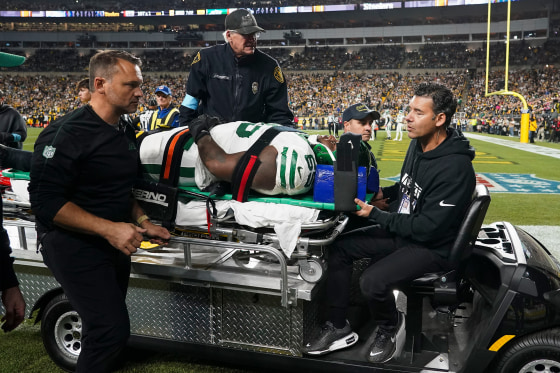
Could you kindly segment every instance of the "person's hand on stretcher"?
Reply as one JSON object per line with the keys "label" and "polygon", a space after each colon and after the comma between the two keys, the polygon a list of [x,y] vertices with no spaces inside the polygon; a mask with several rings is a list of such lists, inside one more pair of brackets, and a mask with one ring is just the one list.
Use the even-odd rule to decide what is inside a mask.
{"label": "person's hand on stretcher", "polygon": [[379,192],[367,203],[357,198],[354,199],[354,201],[361,209],[353,213],[358,216],[367,218],[370,214],[374,206],[381,210],[388,211],[389,209],[388,198],[384,198],[383,193],[381,188],[379,188]]}
{"label": "person's hand on stretcher", "polygon": [[139,224],[143,231],[144,240],[140,243],[138,248],[146,250],[155,248],[160,246],[166,244],[171,236],[167,229],[161,226],[153,224],[152,222],[147,219],[140,224]]}

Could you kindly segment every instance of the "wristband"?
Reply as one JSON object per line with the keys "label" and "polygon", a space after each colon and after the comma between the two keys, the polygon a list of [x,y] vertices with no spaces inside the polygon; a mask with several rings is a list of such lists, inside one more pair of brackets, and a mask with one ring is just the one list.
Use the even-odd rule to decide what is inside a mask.
{"label": "wristband", "polygon": [[16,133],[12,133],[13,139],[14,137],[14,142],[20,142],[21,140],[21,135],[20,135]]}
{"label": "wristband", "polygon": [[149,220],[149,217],[145,214],[141,216],[136,220],[137,224],[138,225],[140,226],[144,221]]}

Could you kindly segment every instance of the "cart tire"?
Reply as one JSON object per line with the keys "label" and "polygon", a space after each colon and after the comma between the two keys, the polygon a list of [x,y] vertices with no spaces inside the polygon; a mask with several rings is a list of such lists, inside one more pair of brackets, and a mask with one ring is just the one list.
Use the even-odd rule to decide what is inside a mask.
{"label": "cart tire", "polygon": [[518,373],[541,372],[560,372],[560,329],[550,329],[522,337],[517,340],[514,340],[512,345],[502,352],[497,358],[495,367],[490,371],[500,373]]}
{"label": "cart tire", "polygon": [[77,362],[81,349],[82,325],[81,318],[71,305],[65,294],[60,294],[51,300],[46,306],[43,317],[41,321],[41,334],[44,346],[51,359],[60,367],[65,370],[70,372],[75,370]]}

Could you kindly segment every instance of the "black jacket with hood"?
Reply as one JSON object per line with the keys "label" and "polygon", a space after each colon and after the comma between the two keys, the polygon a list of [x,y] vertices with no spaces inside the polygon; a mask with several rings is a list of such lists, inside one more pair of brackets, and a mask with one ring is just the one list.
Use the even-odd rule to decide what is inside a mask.
{"label": "black jacket with hood", "polygon": [[[391,202],[391,213],[374,208],[369,216],[370,220],[401,239],[418,243],[437,252],[442,257],[447,258],[449,250],[456,236],[465,213],[471,201],[476,182],[472,161],[476,153],[467,140],[458,130],[448,128],[447,137],[437,148],[424,153],[418,140],[411,140],[401,171],[400,183],[382,189],[384,197],[389,197]],[[410,195],[411,214],[399,213],[398,209],[405,194]]]}
{"label": "black jacket with hood", "polygon": [[[5,104],[0,104],[0,134],[0,142],[10,147],[21,149],[23,141],[27,138],[27,127],[23,118],[15,108]],[[12,134],[14,133],[19,134],[21,138],[19,142],[14,142]]]}

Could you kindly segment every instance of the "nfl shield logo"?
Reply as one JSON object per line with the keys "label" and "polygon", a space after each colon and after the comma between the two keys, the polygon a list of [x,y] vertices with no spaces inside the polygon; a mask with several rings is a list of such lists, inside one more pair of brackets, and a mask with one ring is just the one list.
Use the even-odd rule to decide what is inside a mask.
{"label": "nfl shield logo", "polygon": [[253,82],[252,85],[252,93],[255,94],[258,92],[258,82]]}
{"label": "nfl shield logo", "polygon": [[43,156],[48,159],[53,158],[54,154],[55,154],[56,148],[52,146],[46,146],[43,151]]}

